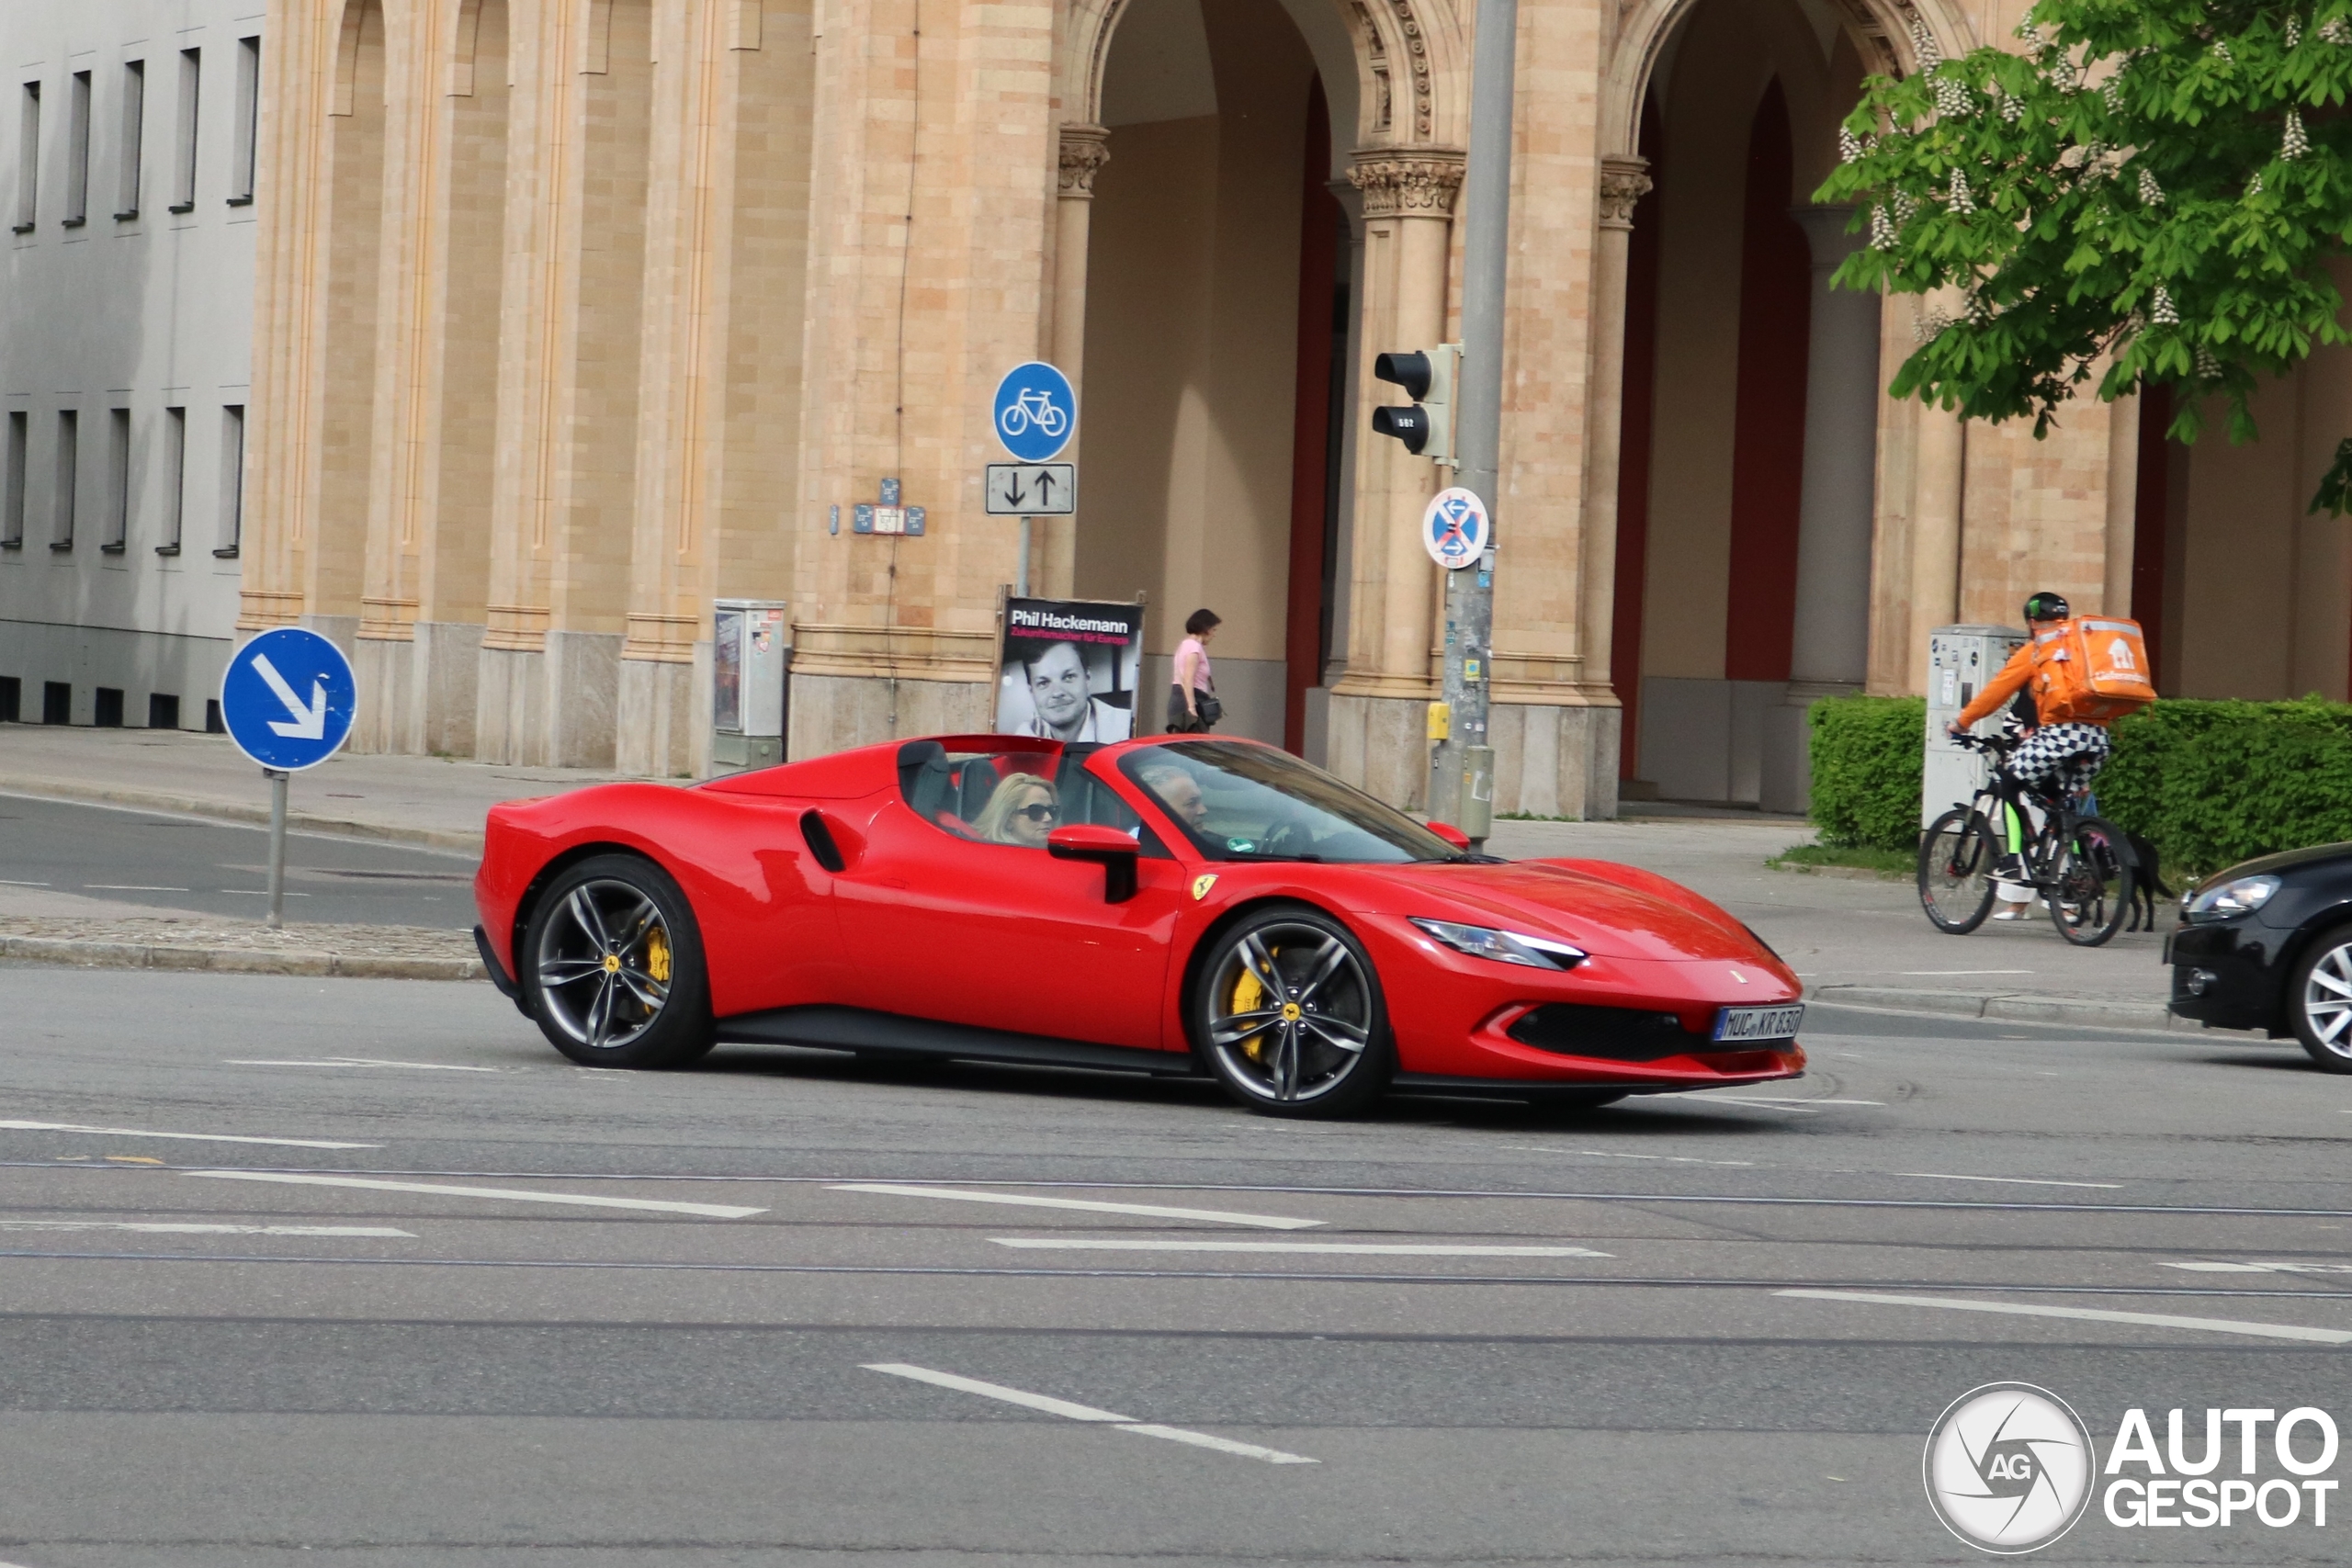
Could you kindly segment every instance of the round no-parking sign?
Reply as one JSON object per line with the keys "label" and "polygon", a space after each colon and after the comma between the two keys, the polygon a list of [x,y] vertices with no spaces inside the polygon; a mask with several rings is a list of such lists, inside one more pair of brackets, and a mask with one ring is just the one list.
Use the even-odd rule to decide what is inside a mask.
{"label": "round no-parking sign", "polygon": [[1491,536],[1491,527],[1486,506],[1473,491],[1458,486],[1441,491],[1425,509],[1421,539],[1429,554],[1441,567],[1458,570],[1477,563]]}

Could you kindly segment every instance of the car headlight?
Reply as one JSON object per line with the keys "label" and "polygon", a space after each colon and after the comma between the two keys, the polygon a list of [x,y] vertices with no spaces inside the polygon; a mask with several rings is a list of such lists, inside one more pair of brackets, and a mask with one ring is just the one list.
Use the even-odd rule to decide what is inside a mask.
{"label": "car headlight", "polygon": [[1532,967],[1561,970],[1571,969],[1587,958],[1589,954],[1566,943],[1525,934],[1429,919],[1412,918],[1411,924],[1439,942],[1464,954]]}
{"label": "car headlight", "polygon": [[2187,903],[2186,913],[2190,920],[2220,920],[2257,910],[2280,888],[2281,878],[2267,874],[2240,878],[2206,888],[2195,894]]}

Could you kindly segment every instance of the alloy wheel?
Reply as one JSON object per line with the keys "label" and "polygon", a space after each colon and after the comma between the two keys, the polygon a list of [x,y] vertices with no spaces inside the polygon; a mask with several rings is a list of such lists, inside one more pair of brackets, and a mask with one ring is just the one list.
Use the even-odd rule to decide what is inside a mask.
{"label": "alloy wheel", "polygon": [[593,1050],[613,1050],[633,1043],[656,1023],[669,1001],[674,943],[659,907],[647,893],[619,879],[595,879],[575,886],[544,923],[535,956],[535,976],[548,1020],[570,1039]]}
{"label": "alloy wheel", "polygon": [[1373,1042],[1374,1001],[1370,977],[1350,944],[1329,931],[1304,921],[1282,921],[1250,928],[1227,948],[1209,981],[1206,1043],[1229,1079],[1260,1100],[1286,1104],[1311,1102],[1330,1095],[1351,1078]]}
{"label": "alloy wheel", "polygon": [[2340,943],[2321,955],[2310,967],[2300,997],[2306,1027],[2305,1041],[2335,1057],[2352,1062],[2352,943]]}

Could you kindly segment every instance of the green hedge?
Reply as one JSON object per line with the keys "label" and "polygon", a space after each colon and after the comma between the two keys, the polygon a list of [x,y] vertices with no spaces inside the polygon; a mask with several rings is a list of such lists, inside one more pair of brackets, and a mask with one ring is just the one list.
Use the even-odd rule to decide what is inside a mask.
{"label": "green hedge", "polygon": [[[2167,699],[2114,726],[2114,751],[2096,787],[2102,814],[2155,842],[2167,866],[2193,874],[2279,850],[2352,840],[2352,706],[2312,697],[2287,703]],[[1812,818],[1830,844],[1905,849],[1917,844],[1925,714],[1922,699],[1859,697],[1822,701],[1812,709]]]}

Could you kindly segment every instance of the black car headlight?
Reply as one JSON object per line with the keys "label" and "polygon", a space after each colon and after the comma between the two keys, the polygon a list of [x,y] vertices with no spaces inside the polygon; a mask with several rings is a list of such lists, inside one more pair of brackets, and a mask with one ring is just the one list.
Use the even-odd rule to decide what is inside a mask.
{"label": "black car headlight", "polygon": [[2186,901],[2184,915],[2192,922],[2217,921],[2253,912],[2264,906],[2282,886],[2279,876],[2265,874],[2234,879],[2197,892]]}
{"label": "black car headlight", "polygon": [[1443,944],[1464,954],[1537,968],[1568,970],[1586,960],[1589,954],[1566,943],[1521,933],[1423,918],[1411,918],[1411,924]]}

